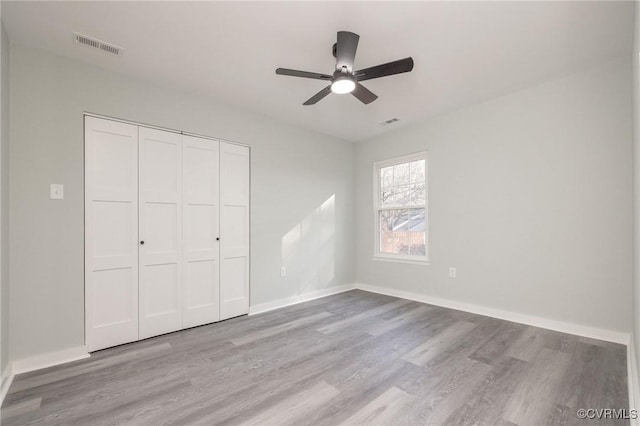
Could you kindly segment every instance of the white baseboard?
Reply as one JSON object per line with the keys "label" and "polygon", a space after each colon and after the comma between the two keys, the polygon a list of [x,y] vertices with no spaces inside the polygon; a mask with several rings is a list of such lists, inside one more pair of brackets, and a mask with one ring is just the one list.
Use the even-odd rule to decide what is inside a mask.
{"label": "white baseboard", "polygon": [[430,296],[423,294],[394,289],[385,287],[357,283],[356,288],[366,291],[382,294],[448,308],[505,320],[551,330],[625,345],[629,345],[630,334],[623,332],[593,327],[539,317],[508,311],[446,299]]}
{"label": "white baseboard", "polygon": [[[640,391],[638,379],[638,374],[637,361],[633,336],[632,336],[627,347],[627,359],[628,381],[629,409],[632,410],[640,410],[640,405],[637,400],[640,396]],[[640,426],[640,419],[630,418],[630,426]]]}
{"label": "white baseboard", "polygon": [[13,380],[14,376],[11,365],[10,363],[5,369],[0,376],[0,406],[2,405],[10,387]]}
{"label": "white baseboard", "polygon": [[305,293],[287,298],[265,303],[250,306],[249,315],[253,315],[266,312],[288,306],[336,294],[356,289],[355,284],[348,284],[344,285],[332,287],[312,292]]}
{"label": "white baseboard", "polygon": [[12,370],[14,375],[20,374],[53,366],[86,358],[90,356],[87,350],[86,346],[81,346],[35,356],[16,360],[12,364]]}

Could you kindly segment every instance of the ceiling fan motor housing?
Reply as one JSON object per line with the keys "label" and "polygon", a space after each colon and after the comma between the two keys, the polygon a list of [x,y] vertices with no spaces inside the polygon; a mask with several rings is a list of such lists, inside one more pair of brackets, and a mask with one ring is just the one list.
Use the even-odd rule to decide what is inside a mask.
{"label": "ceiling fan motor housing", "polygon": [[346,67],[341,68],[343,69],[337,70],[333,73],[333,80],[335,80],[340,77],[347,77],[355,80],[355,79],[352,72],[351,74],[347,69]]}

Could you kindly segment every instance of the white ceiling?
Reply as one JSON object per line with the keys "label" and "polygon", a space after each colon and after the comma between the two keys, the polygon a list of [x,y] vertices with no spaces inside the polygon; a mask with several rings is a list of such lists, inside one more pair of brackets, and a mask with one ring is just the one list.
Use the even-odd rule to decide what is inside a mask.
{"label": "white ceiling", "polygon": [[[2,19],[12,42],[43,49],[118,72],[154,81],[165,86],[199,93],[306,128],[351,141],[360,141],[390,130],[503,94],[631,52],[633,17],[633,2],[225,2],[2,2]],[[410,56],[414,57],[415,65],[413,72],[365,82],[365,86],[380,96],[371,105],[363,105],[352,96],[332,94],[314,106],[302,106],[303,102],[325,86],[326,82],[275,75],[274,68],[283,67],[331,74],[335,61],[330,50],[340,29],[355,32],[361,36],[355,67],[359,69]],[[125,56],[115,57],[75,44],[72,35],[73,30],[126,48]],[[388,126],[379,123],[397,116],[401,122]]]}

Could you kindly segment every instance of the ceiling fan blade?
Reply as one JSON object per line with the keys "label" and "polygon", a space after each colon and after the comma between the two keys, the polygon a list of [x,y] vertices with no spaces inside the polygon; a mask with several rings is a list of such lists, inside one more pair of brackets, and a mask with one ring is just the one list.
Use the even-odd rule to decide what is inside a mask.
{"label": "ceiling fan blade", "polygon": [[408,57],[403,59],[380,65],[368,68],[354,72],[354,75],[358,81],[363,81],[382,77],[412,71],[414,64],[412,57]]}
{"label": "ceiling fan blade", "polygon": [[344,31],[339,31],[337,34],[336,59],[336,70],[342,70],[345,66],[348,72],[352,72],[356,52],[359,40],[359,36],[355,33]]}
{"label": "ceiling fan blade", "polygon": [[303,105],[311,105],[315,104],[319,101],[325,97],[330,93],[331,93],[331,85],[330,85],[320,91],[305,102],[304,101]]}
{"label": "ceiling fan blade", "polygon": [[356,81],[356,88],[350,93],[365,104],[369,104],[379,97]]}
{"label": "ceiling fan blade", "polygon": [[276,74],[290,76],[306,78],[322,80],[326,80],[328,81],[332,79],[332,76],[324,74],[296,70],[281,68],[276,69]]}

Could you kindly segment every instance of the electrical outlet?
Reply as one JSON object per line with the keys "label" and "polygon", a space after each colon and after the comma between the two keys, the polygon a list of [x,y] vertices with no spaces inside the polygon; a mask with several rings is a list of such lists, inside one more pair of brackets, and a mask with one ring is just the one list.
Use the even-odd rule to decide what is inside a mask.
{"label": "electrical outlet", "polygon": [[280,270],[280,276],[282,277],[286,277],[287,273],[286,267],[281,267]]}
{"label": "electrical outlet", "polygon": [[455,267],[450,267],[449,270],[449,277],[452,278],[456,278],[456,275],[457,271]]}

